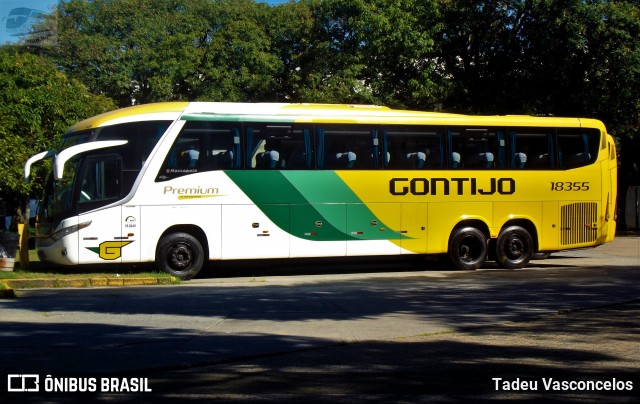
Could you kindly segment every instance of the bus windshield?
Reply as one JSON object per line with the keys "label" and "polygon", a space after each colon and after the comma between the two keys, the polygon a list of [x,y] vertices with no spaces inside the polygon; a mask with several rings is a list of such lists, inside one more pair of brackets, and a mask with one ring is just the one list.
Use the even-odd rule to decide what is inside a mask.
{"label": "bus windshield", "polygon": [[37,231],[40,236],[50,235],[56,224],[66,217],[108,205],[127,195],[131,189],[141,169],[156,143],[169,126],[172,121],[162,120],[160,121],[132,122],[107,126],[89,131],[72,132],[64,135],[60,151],[88,142],[112,140],[127,140],[126,145],[111,149],[106,153],[96,151],[75,156],[65,163],[62,180],[55,180],[51,174],[46,183],[44,197],[39,209]]}
{"label": "bus windshield", "polygon": [[76,132],[68,134],[63,137],[61,151],[72,146],[87,142],[90,138],[93,132],[89,131],[84,131],[82,132]]}
{"label": "bus windshield", "polygon": [[38,219],[37,232],[38,237],[45,237],[50,235],[53,230],[51,224],[56,223],[68,216],[73,212],[72,195],[73,185],[79,161],[79,157],[77,156],[66,163],[65,168],[65,176],[60,180],[54,180],[53,175],[49,175],[45,187],[43,200],[39,205],[37,215]]}

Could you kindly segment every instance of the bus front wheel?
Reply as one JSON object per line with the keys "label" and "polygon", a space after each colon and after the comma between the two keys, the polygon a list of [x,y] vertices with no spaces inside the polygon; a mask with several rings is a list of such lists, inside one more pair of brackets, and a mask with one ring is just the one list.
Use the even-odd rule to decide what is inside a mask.
{"label": "bus front wheel", "polygon": [[187,233],[172,233],[161,238],[158,244],[156,252],[156,263],[159,269],[183,280],[188,280],[196,276],[203,266],[204,260],[204,253],[201,243],[194,237]]}
{"label": "bus front wheel", "polygon": [[501,231],[496,241],[496,260],[501,267],[508,269],[517,269],[525,267],[532,258],[534,250],[533,240],[529,232],[525,229],[519,226],[510,226]]}
{"label": "bus front wheel", "polygon": [[462,270],[475,270],[480,268],[485,262],[487,258],[487,239],[483,232],[473,227],[463,227],[455,230],[450,239],[449,248],[449,259],[453,265]]}

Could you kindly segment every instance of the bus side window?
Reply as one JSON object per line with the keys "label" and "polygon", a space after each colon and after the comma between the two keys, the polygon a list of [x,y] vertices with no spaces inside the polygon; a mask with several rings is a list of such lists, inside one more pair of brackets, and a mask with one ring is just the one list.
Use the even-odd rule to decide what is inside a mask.
{"label": "bus side window", "polygon": [[559,129],[557,137],[558,149],[558,163],[560,169],[568,169],[580,167],[593,163],[596,159],[599,150],[600,138],[599,132],[595,130]]}
{"label": "bus side window", "polygon": [[516,129],[509,130],[509,166],[514,169],[520,169],[539,170],[550,169],[554,167],[554,138],[552,129],[541,128],[537,130],[533,129]]}
{"label": "bus side window", "polygon": [[450,168],[479,169],[486,169],[503,168],[505,165],[505,143],[502,132],[491,128],[453,128],[450,132],[451,139],[450,158]]}
{"label": "bus side window", "polygon": [[204,121],[188,121],[181,130],[167,155],[160,171],[155,181],[164,181],[193,173],[220,170],[234,169],[241,168],[240,131],[239,124],[235,124]]}
{"label": "bus side window", "polygon": [[254,169],[276,169],[280,170],[307,169],[313,168],[313,159],[310,129],[295,125],[271,123],[265,125],[247,123],[245,129],[246,141],[248,152],[246,158],[247,168]]}
{"label": "bus side window", "polygon": [[426,126],[384,126],[382,133],[382,155],[385,169],[437,169],[442,168],[443,156],[444,150],[442,142],[442,132],[439,128],[435,128]]}
{"label": "bus side window", "polygon": [[122,160],[120,155],[100,155],[88,157],[84,164],[79,182],[78,207],[80,212],[85,212],[105,204],[105,202],[118,200],[123,196],[122,181]]}
{"label": "bus side window", "polygon": [[380,168],[380,157],[381,149],[380,134],[378,128],[364,125],[328,125],[330,126],[316,128],[318,159],[318,169],[333,169],[337,170],[346,169],[375,169]]}

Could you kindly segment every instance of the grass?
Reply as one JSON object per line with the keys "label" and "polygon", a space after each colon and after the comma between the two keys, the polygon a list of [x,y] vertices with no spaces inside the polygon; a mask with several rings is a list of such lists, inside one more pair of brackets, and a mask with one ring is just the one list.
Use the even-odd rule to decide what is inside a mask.
{"label": "grass", "polygon": [[73,279],[96,278],[139,278],[143,277],[160,278],[171,278],[169,274],[157,271],[153,265],[149,264],[130,265],[124,264],[108,264],[73,266],[60,266],[42,262],[38,259],[36,251],[32,249],[29,252],[29,270],[24,270],[20,268],[19,257],[16,257],[15,269],[11,272],[6,272],[0,271],[0,280],[23,279]]}
{"label": "grass", "polygon": [[68,272],[66,273],[58,271],[32,271],[34,270],[25,271],[17,268],[12,272],[0,272],[0,280],[23,279],[44,279],[49,278],[64,279],[97,278],[138,278],[143,277],[164,278],[168,278],[172,277],[168,274],[160,272],[134,271],[115,271],[111,272],[95,271],[78,271],[77,268],[75,273]]}

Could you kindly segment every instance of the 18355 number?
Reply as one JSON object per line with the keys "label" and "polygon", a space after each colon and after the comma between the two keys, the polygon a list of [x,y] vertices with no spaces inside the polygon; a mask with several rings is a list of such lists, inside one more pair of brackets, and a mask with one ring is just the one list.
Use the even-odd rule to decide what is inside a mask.
{"label": "18355 number", "polygon": [[588,191],[590,188],[590,182],[584,181],[586,182],[551,182],[551,191]]}

